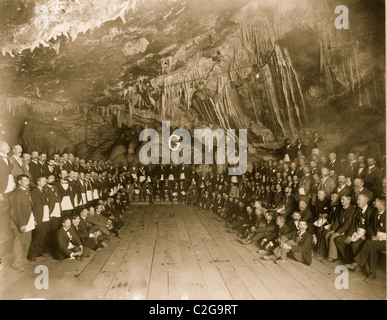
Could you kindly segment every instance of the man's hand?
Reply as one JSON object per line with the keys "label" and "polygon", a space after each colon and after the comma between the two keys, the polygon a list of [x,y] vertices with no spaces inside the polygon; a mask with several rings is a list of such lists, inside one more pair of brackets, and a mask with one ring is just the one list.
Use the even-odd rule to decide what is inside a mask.
{"label": "man's hand", "polygon": [[254,232],[256,231],[256,227],[254,225],[252,228],[251,226],[251,231]]}
{"label": "man's hand", "polygon": [[21,226],[19,229],[20,233],[22,233],[26,232],[26,226]]}
{"label": "man's hand", "polygon": [[317,236],[315,235],[313,235],[313,243],[316,247],[318,241],[317,238]]}
{"label": "man's hand", "polygon": [[324,226],[324,230],[325,228],[328,232],[329,231],[331,227],[328,223],[328,225]]}
{"label": "man's hand", "polygon": [[345,240],[345,244],[350,244],[352,242],[351,237],[352,236],[347,236]]}

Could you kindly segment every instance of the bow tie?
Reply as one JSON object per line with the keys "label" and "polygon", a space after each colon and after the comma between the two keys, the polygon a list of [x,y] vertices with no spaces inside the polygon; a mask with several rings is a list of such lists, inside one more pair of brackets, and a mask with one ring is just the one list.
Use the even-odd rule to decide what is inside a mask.
{"label": "bow tie", "polygon": [[68,182],[66,181],[61,181],[61,184],[64,185],[68,184]]}

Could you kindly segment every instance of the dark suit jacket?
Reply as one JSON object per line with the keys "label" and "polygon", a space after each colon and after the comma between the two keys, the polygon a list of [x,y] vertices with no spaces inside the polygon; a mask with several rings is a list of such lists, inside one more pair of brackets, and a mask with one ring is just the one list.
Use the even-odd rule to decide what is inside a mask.
{"label": "dark suit jacket", "polygon": [[31,190],[31,196],[33,212],[34,214],[35,220],[38,225],[42,223],[44,210],[43,209],[45,205],[48,205],[48,199],[47,195],[43,190],[41,193],[40,188],[36,187]]}
{"label": "dark suit jacket", "polygon": [[296,232],[295,231],[292,235],[291,240],[292,240],[299,244],[296,246],[292,246],[291,252],[302,252],[302,256],[306,264],[309,265],[312,263],[313,238],[309,231],[305,231],[301,238],[298,238],[298,233]]}
{"label": "dark suit jacket", "polygon": [[[383,232],[386,232],[386,211],[383,212],[380,217],[380,221],[378,218],[379,214],[378,214],[377,210],[375,210],[372,215],[370,219],[370,222],[367,231],[367,238],[370,239],[374,236],[376,236],[378,229]],[[383,226],[380,224],[383,223]]]}
{"label": "dark suit jacket", "polygon": [[313,223],[314,218],[312,213],[308,207],[306,208],[302,211],[300,212],[301,214],[301,218],[307,221],[308,225],[309,224]]}
{"label": "dark suit jacket", "polygon": [[12,164],[9,160],[9,165],[7,165],[5,161],[0,157],[0,194],[3,194],[6,190],[8,185],[9,175],[12,175]]}
{"label": "dark suit jacket", "polygon": [[351,163],[347,161],[343,166],[342,170],[346,177],[350,177],[352,182],[355,178],[357,176],[359,167],[358,168],[358,163],[357,161],[351,164]]}
{"label": "dark suit jacket", "polygon": [[43,175],[43,171],[41,166],[40,165],[38,161],[38,163],[34,163],[32,160],[29,164],[29,171],[32,177],[34,183],[36,183],[36,179],[41,176]]}
{"label": "dark suit jacket", "polygon": [[[59,259],[65,259],[70,258],[72,251],[68,249],[69,243],[70,243],[70,239],[63,227],[61,227],[57,232],[56,236],[57,242],[57,246],[58,250],[57,254]],[[76,233],[76,232],[72,226],[69,230],[69,231],[72,237],[71,243],[75,246],[82,246],[82,243]]]}
{"label": "dark suit jacket", "polygon": [[283,235],[289,234],[291,231],[290,227],[286,224],[285,224],[280,228],[277,227],[277,228],[276,232],[273,233],[266,237],[267,241],[267,242],[274,241]]}
{"label": "dark suit jacket", "polygon": [[351,226],[356,209],[354,206],[350,205],[346,208],[348,209],[341,208],[341,212],[339,214],[337,218],[334,222],[331,228],[331,230],[336,232],[340,234],[345,234],[346,236],[350,236],[351,228]]}
{"label": "dark suit jacket", "polygon": [[382,192],[382,175],[381,171],[378,167],[374,166],[371,170],[367,168],[365,170],[365,174],[364,183],[365,187],[371,190],[376,196],[380,196]]}
{"label": "dark suit jacket", "polygon": [[13,191],[10,195],[10,199],[11,217],[14,224],[18,229],[23,226],[26,226],[29,220],[30,216],[32,212],[32,206],[30,201],[29,190],[24,190],[19,187]]}
{"label": "dark suit jacket", "polygon": [[360,208],[356,208],[355,215],[354,213],[352,223],[348,233],[351,235],[355,232],[356,232],[358,227],[362,227],[363,228],[367,231],[371,220],[371,218],[376,210],[375,208],[369,205],[368,206],[364,214],[362,213],[362,209]]}
{"label": "dark suit jacket", "polygon": [[334,194],[336,191],[339,195],[340,200],[341,198],[341,197],[345,195],[349,195],[351,196],[353,192],[352,188],[347,185],[345,185],[343,189],[339,191],[339,187],[337,186],[334,190]]}
{"label": "dark suit jacket", "polygon": [[90,238],[90,233],[87,222],[81,218],[78,227],[72,226],[78,237],[84,245],[92,249],[96,249],[98,246],[98,240],[95,238]]}

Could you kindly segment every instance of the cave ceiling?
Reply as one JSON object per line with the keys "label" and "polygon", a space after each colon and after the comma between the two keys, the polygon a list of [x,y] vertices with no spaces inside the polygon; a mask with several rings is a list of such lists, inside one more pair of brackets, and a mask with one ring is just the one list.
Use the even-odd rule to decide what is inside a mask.
{"label": "cave ceiling", "polygon": [[[384,3],[378,0],[366,1],[302,0],[284,1],[278,0],[67,0],[1,0],[0,5],[0,96],[26,99],[36,105],[67,106],[72,105],[83,108],[119,108],[123,113],[118,122],[129,126],[144,121],[172,120],[175,126],[210,125],[226,128],[248,128],[258,143],[277,143],[287,136],[296,137],[308,120],[308,114],[325,105],[329,99],[354,93],[350,100],[361,106],[379,108],[385,93],[383,88],[384,64],[384,24]],[[351,33],[334,29],[334,8],[341,4],[349,5],[351,12]],[[38,6],[43,6],[48,11],[36,11]],[[371,35],[368,42],[362,37],[367,33]],[[332,43],[339,43],[333,50]]]}

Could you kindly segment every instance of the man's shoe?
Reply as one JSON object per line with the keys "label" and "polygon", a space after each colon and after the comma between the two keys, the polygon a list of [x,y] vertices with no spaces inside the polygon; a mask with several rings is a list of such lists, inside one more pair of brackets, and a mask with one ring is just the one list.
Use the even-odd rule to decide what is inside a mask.
{"label": "man's shoe", "polygon": [[260,254],[266,255],[268,252],[267,250],[258,250],[257,252]]}
{"label": "man's shoe", "polygon": [[368,283],[372,283],[375,282],[376,278],[376,276],[374,275],[369,275],[363,280]]}
{"label": "man's shoe", "polygon": [[274,255],[266,255],[262,257],[263,260],[268,261],[274,261],[278,260],[276,256]]}
{"label": "man's shoe", "polygon": [[357,262],[352,262],[354,263],[344,265],[349,269],[349,270],[354,271],[359,268],[360,268],[360,267]]}

